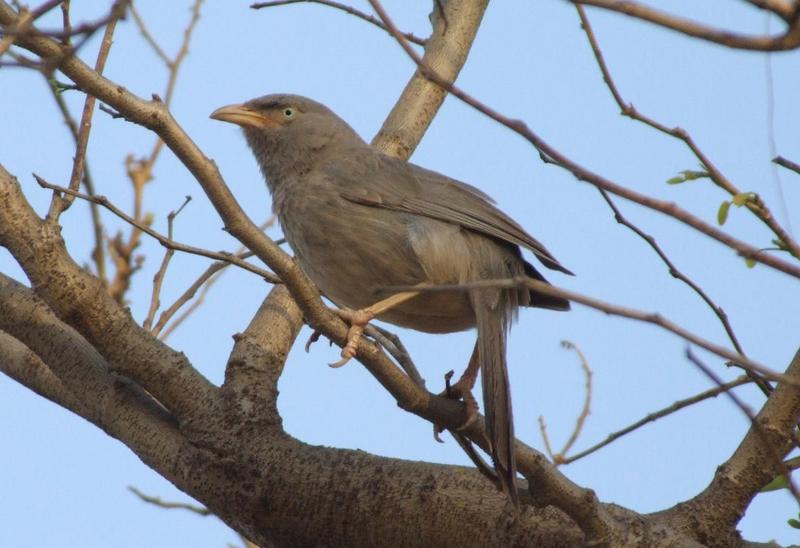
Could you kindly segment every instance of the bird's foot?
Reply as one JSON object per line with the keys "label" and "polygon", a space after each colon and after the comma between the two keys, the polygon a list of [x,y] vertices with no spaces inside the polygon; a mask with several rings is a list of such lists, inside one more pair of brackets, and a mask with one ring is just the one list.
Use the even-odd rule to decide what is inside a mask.
{"label": "bird's foot", "polygon": [[[472,389],[474,385],[474,379],[470,379],[467,375],[462,376],[455,384],[450,384],[455,371],[451,370],[445,374],[445,390],[438,395],[464,402],[466,409],[467,418],[461,425],[456,428],[457,432],[463,431],[473,424],[477,418],[479,407],[478,403],[472,393]],[[434,438],[441,443],[442,441],[439,435],[444,431],[444,427],[438,425],[434,425]]]}
{"label": "bird's foot", "polygon": [[339,361],[329,364],[331,368],[338,368],[343,366],[356,356],[358,344],[363,334],[364,329],[370,321],[374,318],[375,314],[371,308],[361,309],[361,310],[339,309],[335,311],[343,320],[350,324],[347,336],[347,344],[342,348],[341,357]]}

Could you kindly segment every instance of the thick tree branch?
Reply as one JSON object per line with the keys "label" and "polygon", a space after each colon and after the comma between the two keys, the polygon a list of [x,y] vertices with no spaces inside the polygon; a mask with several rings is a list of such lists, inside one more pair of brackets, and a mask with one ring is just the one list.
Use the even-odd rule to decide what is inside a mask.
{"label": "thick tree branch", "polygon": [[[19,45],[59,64],[59,69],[88,93],[93,94],[132,121],[155,131],[193,174],[225,223],[226,228],[279,275],[300,307],[306,320],[315,328],[342,347],[346,342],[347,326],[324,306],[317,291],[294,262],[245,215],[224,183],[215,165],[202,153],[174,120],[161,101],[143,101],[120,86],[98,75],[76,57],[65,55],[60,44],[46,37],[27,35],[19,39]],[[213,407],[213,403],[203,403],[203,398],[212,398],[210,389],[196,374],[182,356],[170,357],[170,350],[155,344],[127,323],[111,307],[104,310],[107,316],[93,317],[74,315],[75,301],[66,304],[67,294],[59,292],[69,284],[52,282],[36,284],[37,289],[48,294],[48,301],[65,308],[58,313],[79,322],[81,329],[111,362],[122,367],[147,388],[176,413]],[[358,349],[359,359],[375,377],[396,399],[401,407],[444,427],[454,429],[464,424],[466,412],[462,404],[429,393],[419,387],[374,344],[362,339]],[[520,445],[519,470],[530,478],[536,478],[536,499],[558,504],[577,519],[587,531],[599,531],[602,527],[593,494],[577,487],[550,466],[540,454]],[[101,334],[121,327],[141,348],[101,340]],[[144,362],[141,372],[129,363],[142,353],[152,352],[162,348],[165,355]],[[466,433],[484,449],[488,449],[480,420]],[[5,2],[0,2],[0,25],[14,24],[16,14]],[[31,267],[33,259],[24,255],[22,248],[29,249],[30,242],[23,242],[17,249],[21,264]],[[77,302],[91,310],[90,302],[77,288]],[[49,276],[58,269],[36,267],[37,274]],[[15,228],[27,233],[27,224],[0,231],[12,235]],[[93,288],[97,281],[88,276],[83,287]],[[163,373],[151,364],[171,363]],[[48,267],[47,261],[38,258],[35,264]],[[94,300],[99,290],[89,290]],[[196,386],[181,386],[185,381]]]}
{"label": "thick tree branch", "polygon": [[[718,468],[712,481],[705,490],[693,498],[664,513],[669,521],[679,529],[690,532],[695,538],[713,539],[723,531],[728,531],[740,520],[753,497],[768,483],[782,472],[772,456],[784,457],[794,446],[793,432],[797,425],[797,420],[800,415],[800,388],[782,381],[757,416],[754,424],[731,457]],[[800,379],[800,350],[798,350],[784,374],[789,378]]]}
{"label": "thick tree branch", "polygon": [[243,411],[264,417],[272,425],[281,428],[281,418],[277,409],[277,384],[284,367],[287,356],[303,324],[302,313],[288,291],[284,286],[276,286],[268,295],[244,332],[234,336],[236,342],[229,358],[226,369],[225,382],[222,388],[223,394],[231,396],[228,400],[236,402]]}
{"label": "thick tree branch", "polygon": [[[489,0],[449,0],[440,2],[433,2],[434,10],[432,14],[433,33],[427,44],[422,58],[426,66],[434,67],[444,80],[451,84],[455,81],[466,60]],[[378,133],[371,143],[388,154],[404,159],[410,157],[445,99],[448,89],[426,77],[423,71],[417,70],[410,80]],[[372,7],[380,14],[382,9],[379,3],[371,0]]]}
{"label": "thick tree branch", "polygon": [[73,329],[59,320],[49,307],[28,288],[0,273],[0,308],[4,312],[0,317],[0,370],[41,395],[81,416],[124,443],[147,462],[156,462],[168,453],[176,454],[184,443],[176,421],[150,396],[127,379],[110,371],[106,361]]}
{"label": "thick tree branch", "polygon": [[107,293],[99,280],[78,266],[67,253],[57,225],[39,219],[25,199],[15,178],[0,165],[0,244],[9,250],[26,273],[34,289],[62,320],[71,325],[99,351],[115,370],[139,383],[182,420],[200,417],[215,397],[213,387],[195,371],[183,355],[160,343],[152,345],[153,337],[135,323],[128,312],[120,307]]}

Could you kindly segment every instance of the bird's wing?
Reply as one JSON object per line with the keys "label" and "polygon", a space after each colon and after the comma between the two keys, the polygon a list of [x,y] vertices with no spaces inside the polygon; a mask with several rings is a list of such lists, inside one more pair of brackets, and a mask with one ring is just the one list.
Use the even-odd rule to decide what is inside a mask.
{"label": "bird's wing", "polygon": [[340,185],[340,194],[347,200],[364,205],[416,214],[459,225],[464,228],[526,248],[532,251],[546,267],[569,274],[573,274],[558,262],[543,244],[527,233],[522,227],[496,207],[490,197],[476,188],[432,171],[375,152],[355,169],[352,161],[342,165],[337,162],[326,167]]}

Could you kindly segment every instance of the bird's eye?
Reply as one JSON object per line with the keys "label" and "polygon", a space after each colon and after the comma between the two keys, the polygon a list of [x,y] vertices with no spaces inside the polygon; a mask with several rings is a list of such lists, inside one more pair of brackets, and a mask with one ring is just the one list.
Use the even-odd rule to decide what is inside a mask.
{"label": "bird's eye", "polygon": [[286,108],[283,110],[283,114],[286,119],[290,119],[294,117],[296,111],[292,108]]}

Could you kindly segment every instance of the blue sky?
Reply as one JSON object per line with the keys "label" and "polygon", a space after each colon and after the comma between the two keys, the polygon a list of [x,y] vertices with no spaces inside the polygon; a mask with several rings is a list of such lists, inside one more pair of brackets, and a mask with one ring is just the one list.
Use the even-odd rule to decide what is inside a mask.
{"label": "blue sky", "polygon": [[[172,111],[189,134],[217,164],[245,210],[259,223],[269,215],[269,196],[239,130],[207,118],[214,108],[268,93],[294,91],[328,104],[368,140],[374,135],[414,69],[412,63],[388,35],[352,17],[319,6],[297,5],[253,12],[245,1],[206,3],[177,86]],[[458,84],[504,114],[524,119],[533,130],[576,161],[638,191],[673,201],[711,223],[725,195],[706,181],[667,186],[665,180],[699,163],[682,144],[621,116],[602,81],[573,7],[561,0],[492,3]],[[188,500],[121,445],[81,419],[40,398],[5,377],[0,377],[0,434],[1,546],[224,546],[239,539],[219,520],[144,505],[126,490],[127,484],[169,500]],[[548,272],[553,283],[619,304],[660,313],[707,339],[730,346],[718,321],[696,295],[671,277],[651,249],[615,220],[596,190],[542,161],[527,142],[450,97],[411,160],[482,188],[577,275],[572,278]],[[783,222],[779,182],[794,226],[800,227],[798,175],[771,168],[770,132],[781,154],[800,161],[796,89],[800,89],[799,52],[772,55],[774,127],[769,129],[766,56],[703,43],[619,15],[588,10],[611,71],[624,98],[662,123],[687,129],[710,158],[743,190],[758,192]],[[686,343],[658,329],[577,306],[570,314],[525,310],[511,333],[509,356],[518,436],[542,450],[537,420],[542,414],[557,448],[568,437],[583,401],[583,378],[577,357],[559,346],[566,339],[582,349],[593,371],[592,411],[575,449],[583,449],[644,415],[712,386],[685,358]],[[747,430],[748,420],[723,396],[643,428],[563,470],[579,484],[595,489],[601,499],[645,512],[666,508],[701,491]],[[306,355],[298,344],[281,379],[279,404],[287,431],[304,441],[410,459],[467,463],[456,443],[435,444],[429,424],[403,412],[356,361],[337,371],[326,367],[339,353],[321,340]],[[678,267],[707,290],[727,312],[747,355],[777,370],[784,369],[797,348],[798,283],[761,265],[749,270],[733,252],[663,216],[617,200],[625,215],[656,238]],[[68,180],[74,148],[39,74],[5,67],[0,74],[0,121],[9,131],[0,132],[0,162],[20,179],[37,211],[43,212],[50,197],[33,182],[31,171],[61,184]],[[221,382],[233,334],[243,329],[269,288],[249,273],[230,270],[210,293],[205,304],[168,341],[212,381]],[[194,198],[176,221],[175,239],[214,250],[237,248],[188,171],[165,150],[144,198],[158,230],[166,233],[166,215],[190,195]],[[99,191],[119,206],[130,207],[131,189],[125,175],[124,157],[148,155],[154,136],[143,129],[96,112],[88,159]],[[163,92],[167,72],[130,21],[119,24],[106,74],[141,97]],[[398,330],[432,389],[441,385],[444,372],[466,366],[475,333],[434,336]],[[759,495],[740,525],[746,539],[796,542],[800,535],[785,524],[798,506],[785,492]],[[757,33],[766,29],[766,16],[740,2],[709,0],[691,5],[673,0],[658,5],[736,30]],[[168,53],[177,50],[192,2],[138,2],[139,10]],[[140,251],[148,256],[128,295],[135,318],[145,318],[153,276],[163,252],[156,242],[145,240]],[[88,208],[79,202],[63,217],[65,238],[75,259],[88,261],[91,243]],[[177,255],[166,279],[161,301],[170,303],[207,265],[205,258]],[[399,27],[427,36],[429,2],[385,2]],[[769,246],[770,234],[744,211],[733,209],[725,228],[757,246]],[[721,377],[734,378],[720,358],[697,352]],[[103,10],[73,4],[74,20],[97,18]],[[7,254],[0,251],[0,271],[24,279]],[[754,388],[738,390],[753,407],[762,402]],[[83,96],[66,93],[72,112],[79,115]],[[128,229],[104,212],[108,233]],[[81,52],[93,63],[97,39]]]}

